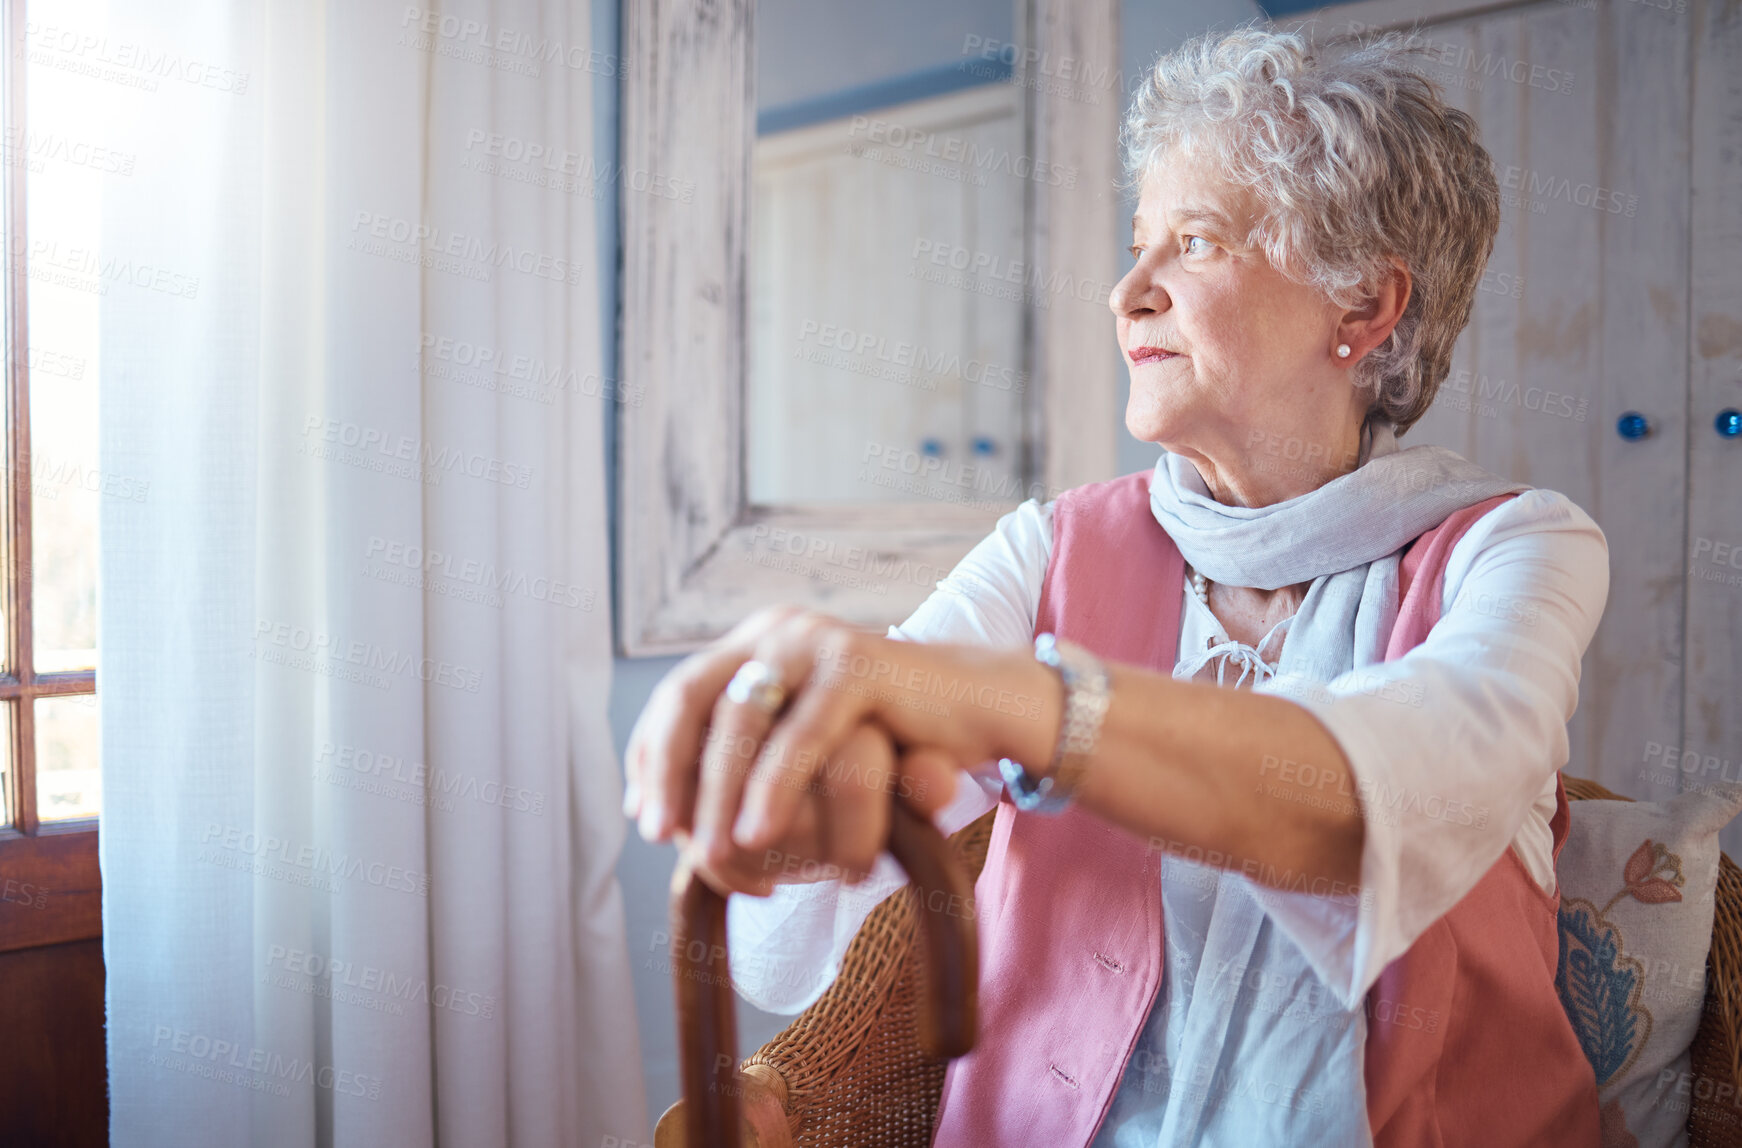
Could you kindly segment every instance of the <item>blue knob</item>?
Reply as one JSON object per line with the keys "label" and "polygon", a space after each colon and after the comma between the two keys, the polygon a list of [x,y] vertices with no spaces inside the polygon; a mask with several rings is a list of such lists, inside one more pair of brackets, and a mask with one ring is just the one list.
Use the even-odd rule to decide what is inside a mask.
{"label": "blue knob", "polygon": [[996,454],[996,442],[988,436],[977,436],[972,441],[972,450],[974,454],[982,456],[990,456]]}
{"label": "blue knob", "polygon": [[930,457],[940,457],[944,452],[944,444],[939,438],[929,437],[921,440],[920,449],[923,454]]}
{"label": "blue knob", "polygon": [[1732,408],[1727,408],[1717,415],[1714,422],[1715,429],[1720,436],[1726,438],[1735,438],[1742,435],[1742,411]]}
{"label": "blue knob", "polygon": [[1624,439],[1631,441],[1642,439],[1650,433],[1650,425],[1646,417],[1637,412],[1630,411],[1624,413],[1618,420],[1616,425],[1618,434]]}

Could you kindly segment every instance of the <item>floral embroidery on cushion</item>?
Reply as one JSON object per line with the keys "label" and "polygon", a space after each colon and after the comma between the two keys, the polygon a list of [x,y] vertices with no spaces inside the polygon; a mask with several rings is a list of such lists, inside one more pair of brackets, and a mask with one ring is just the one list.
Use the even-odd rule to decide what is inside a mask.
{"label": "floral embroidery on cushion", "polygon": [[1555,984],[1581,1046],[1592,1065],[1599,1088],[1623,1074],[1649,1040],[1653,1017],[1640,1001],[1644,970],[1640,962],[1626,956],[1624,940],[1619,929],[1605,915],[1625,896],[1647,905],[1679,902],[1684,881],[1679,857],[1648,838],[1625,862],[1622,889],[1599,910],[1591,901],[1564,898],[1559,911],[1559,953]]}
{"label": "floral embroidery on cushion", "polygon": [[[1685,884],[1679,856],[1668,852],[1662,843],[1654,843],[1648,839],[1631,856],[1624,870],[1625,888],[1603,908],[1605,913],[1621,896],[1630,895],[1644,903],[1680,902],[1681,898],[1680,888]],[[1673,874],[1673,880],[1660,875],[1665,873]]]}
{"label": "floral embroidery on cushion", "polygon": [[1555,985],[1582,1049],[1592,1065],[1599,1088],[1628,1068],[1648,1040],[1652,1017],[1639,1002],[1644,970],[1639,962],[1623,956],[1619,931],[1605,920],[1591,902],[1576,899],[1563,901],[1559,913],[1559,955]]}

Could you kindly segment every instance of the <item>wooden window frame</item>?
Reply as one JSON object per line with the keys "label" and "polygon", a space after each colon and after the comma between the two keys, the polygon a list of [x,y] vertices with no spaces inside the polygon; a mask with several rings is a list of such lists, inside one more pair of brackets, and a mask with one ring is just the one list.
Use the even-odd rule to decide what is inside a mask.
{"label": "wooden window frame", "polygon": [[[31,467],[29,410],[28,285],[23,240],[27,236],[26,171],[16,157],[0,171],[7,240],[12,253],[5,271],[7,489],[4,498],[4,520],[8,549],[0,581],[9,627],[5,637],[8,669],[0,675],[0,702],[11,704],[9,777],[5,826],[0,826],[0,952],[101,936],[101,885],[98,864],[98,819],[90,818],[42,823],[37,809],[35,703],[40,698],[96,694],[95,669],[37,674],[34,661]],[[27,105],[24,61],[25,0],[4,0],[0,12],[8,41],[0,69],[0,127],[9,134],[23,124]]]}

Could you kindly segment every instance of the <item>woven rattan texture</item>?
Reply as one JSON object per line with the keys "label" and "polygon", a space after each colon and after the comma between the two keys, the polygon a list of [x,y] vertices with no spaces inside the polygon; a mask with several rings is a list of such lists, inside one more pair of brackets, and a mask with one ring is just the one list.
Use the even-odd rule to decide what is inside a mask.
{"label": "woven rattan texture", "polygon": [[[917,954],[917,923],[910,885],[874,908],[843,955],[841,972],[819,1000],[743,1064],[763,1063],[779,1071],[788,1085],[788,1117],[800,1148],[928,1148],[947,1062],[926,1056],[917,1045],[916,1029],[923,965]],[[949,838],[973,881],[983,867],[995,814],[993,809]]]}
{"label": "woven rattan texture", "polygon": [[[906,890],[875,908],[845,953],[839,977],[816,1003],[746,1062],[768,1064],[782,1074],[789,1087],[788,1117],[800,1148],[927,1148],[946,1065],[921,1053],[914,1037],[919,989],[914,906]],[[1742,1148],[1742,1041],[1737,1038],[1742,1015],[1742,869],[1723,855],[1717,888],[1705,1010],[1691,1050],[1689,1148]],[[983,868],[994,814],[990,812],[951,837],[972,878]],[[1569,800],[1626,799],[1591,781],[1568,776],[1563,779]]]}

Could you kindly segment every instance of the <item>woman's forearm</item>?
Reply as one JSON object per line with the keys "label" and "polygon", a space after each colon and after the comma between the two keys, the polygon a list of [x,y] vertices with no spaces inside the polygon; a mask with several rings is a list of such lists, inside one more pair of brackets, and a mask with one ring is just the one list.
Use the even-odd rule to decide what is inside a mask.
{"label": "woman's forearm", "polygon": [[[1188,682],[1133,667],[1108,665],[1112,695],[1096,751],[1077,789],[1077,804],[1172,853],[1202,850],[1208,863],[1245,873],[1261,884],[1298,888],[1302,880],[1358,884],[1364,827],[1349,764],[1338,743],[1307,709],[1281,697]],[[982,711],[982,719],[997,727],[991,738],[1001,752],[1040,772],[1051,759],[1061,719],[1062,695],[1052,671],[1028,659],[1016,689],[1044,699],[1040,721]]]}
{"label": "woman's forearm", "polygon": [[1080,805],[1174,853],[1194,847],[1225,855],[1212,863],[1246,873],[1261,884],[1293,887],[1302,878],[1358,884],[1364,828],[1347,761],[1338,743],[1308,710],[1284,698],[1175,680],[1155,673],[1121,666],[1109,668],[1113,693],[1096,754],[1078,790]]}

